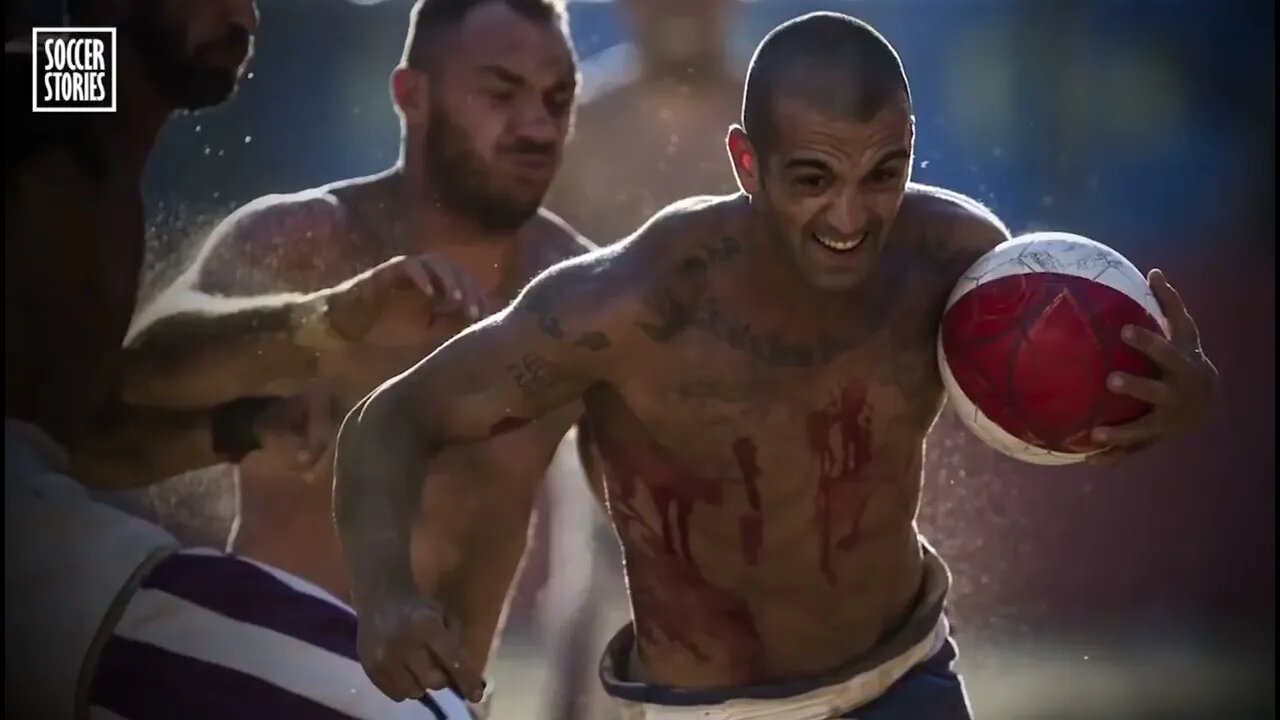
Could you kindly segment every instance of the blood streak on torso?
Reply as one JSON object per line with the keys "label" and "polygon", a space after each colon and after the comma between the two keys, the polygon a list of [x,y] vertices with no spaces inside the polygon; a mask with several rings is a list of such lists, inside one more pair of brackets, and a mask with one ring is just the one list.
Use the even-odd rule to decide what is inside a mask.
{"label": "blood streak on torso", "polygon": [[815,503],[815,514],[821,535],[820,564],[827,581],[834,586],[837,582],[831,559],[832,547],[847,551],[856,542],[868,495],[863,471],[871,461],[871,434],[864,386],[851,384],[841,389],[828,405],[809,414],[806,427],[810,449],[818,465],[818,487]]}
{"label": "blood streak on torso", "polygon": [[[760,664],[761,642],[750,607],[742,598],[707,581],[690,549],[689,522],[699,502],[716,508],[724,503],[724,485],[744,485],[749,509],[740,519],[743,558],[749,563],[757,563],[762,532],[756,444],[748,438],[739,438],[730,448],[742,477],[729,479],[703,477],[685,470],[669,453],[640,427],[629,427],[623,432],[612,423],[593,424],[593,433],[608,475],[609,507],[625,545],[631,592],[642,656],[647,648],[660,648],[666,643],[673,643],[701,662],[720,660],[739,665],[747,676],[756,676]],[[641,488],[646,491],[659,518],[651,523],[641,509]]]}

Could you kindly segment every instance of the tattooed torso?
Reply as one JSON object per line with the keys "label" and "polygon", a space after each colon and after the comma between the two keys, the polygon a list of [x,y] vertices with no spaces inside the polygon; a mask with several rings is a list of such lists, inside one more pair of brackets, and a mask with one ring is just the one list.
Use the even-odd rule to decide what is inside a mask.
{"label": "tattooed torso", "polygon": [[686,687],[747,684],[825,671],[867,650],[904,616],[920,587],[921,551],[914,524],[921,488],[923,441],[944,399],[934,353],[938,322],[949,290],[976,254],[950,251],[933,237],[935,197],[910,197],[865,292],[839,301],[843,307],[786,308],[754,292],[747,273],[757,249],[738,239],[739,211],[730,201],[701,208],[668,250],[641,251],[646,265],[661,267],[645,281],[637,347],[615,380],[586,394],[587,418],[605,469],[609,510],[623,546],[638,640],[639,670],[647,681]]}

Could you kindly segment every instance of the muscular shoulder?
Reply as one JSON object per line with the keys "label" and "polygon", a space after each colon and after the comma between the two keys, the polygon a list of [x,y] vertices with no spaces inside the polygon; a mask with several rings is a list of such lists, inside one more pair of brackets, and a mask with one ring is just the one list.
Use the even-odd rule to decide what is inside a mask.
{"label": "muscular shoulder", "polygon": [[699,197],[681,201],[661,211],[628,238],[607,247],[573,257],[546,270],[529,285],[516,304],[517,310],[536,314],[540,326],[550,336],[568,335],[567,327],[602,328],[611,337],[633,338],[638,337],[665,338],[679,331],[688,320],[699,295],[705,288],[709,272],[715,265],[729,261],[741,252],[741,244],[726,231],[732,226],[734,198]]}
{"label": "muscular shoulder", "polygon": [[522,240],[535,271],[541,271],[565,260],[592,252],[598,249],[596,245],[576,231],[569,223],[550,211],[543,208],[521,229]]}
{"label": "muscular shoulder", "polygon": [[661,209],[629,236],[627,240],[641,242],[655,249],[660,246],[670,250],[677,250],[681,240],[693,235],[721,232],[735,225],[746,200],[740,195],[699,195],[678,200]]}
{"label": "muscular shoulder", "polygon": [[348,227],[345,209],[329,187],[291,193],[266,195],[242,206],[222,221],[211,233],[196,263],[199,289],[209,293],[231,295],[317,289],[309,286],[324,285],[317,277],[333,254],[345,243]]}
{"label": "muscular shoulder", "polygon": [[921,244],[920,249],[956,277],[980,257],[1000,243],[1010,239],[1010,232],[1003,222],[979,201],[956,192],[926,185],[912,184],[905,195],[899,218],[914,230],[913,234]]}

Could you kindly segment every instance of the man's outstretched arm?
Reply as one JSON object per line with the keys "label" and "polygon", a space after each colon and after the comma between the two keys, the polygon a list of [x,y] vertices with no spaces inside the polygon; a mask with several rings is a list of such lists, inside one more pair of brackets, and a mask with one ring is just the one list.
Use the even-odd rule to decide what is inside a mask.
{"label": "man's outstretched arm", "polygon": [[361,616],[360,657],[374,681],[392,697],[410,697],[451,684],[470,696],[479,691],[479,678],[462,657],[456,638],[446,628],[443,609],[419,596],[409,564],[410,527],[417,514],[419,492],[435,455],[445,447],[486,439],[531,423],[580,398],[591,385],[609,381],[625,339],[613,329],[625,327],[626,302],[605,257],[589,256],[558,266],[536,279],[510,308],[454,338],[402,375],[384,384],[350,412],[339,435],[335,479],[335,513],[346,560],[352,573],[354,603]]}

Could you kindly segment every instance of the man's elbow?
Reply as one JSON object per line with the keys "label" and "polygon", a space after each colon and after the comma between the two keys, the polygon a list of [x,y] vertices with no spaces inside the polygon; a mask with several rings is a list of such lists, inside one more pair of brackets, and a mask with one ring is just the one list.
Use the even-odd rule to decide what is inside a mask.
{"label": "man's elbow", "polygon": [[349,411],[339,429],[336,444],[335,467],[335,484],[339,485],[357,482],[356,477],[367,472],[392,458],[413,451],[415,440],[421,441],[422,436],[414,413],[404,411],[405,401],[399,387],[385,386],[368,395]]}

